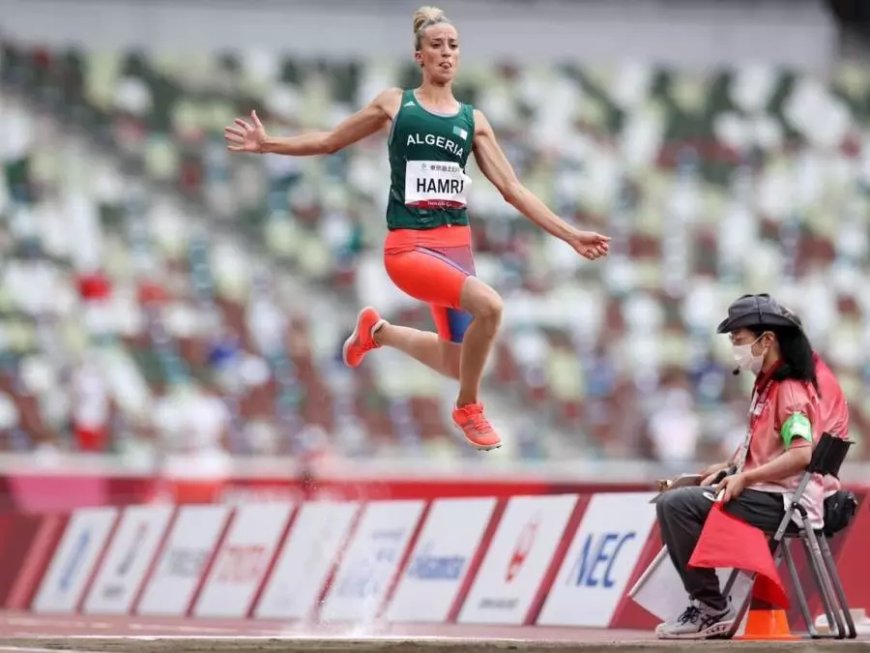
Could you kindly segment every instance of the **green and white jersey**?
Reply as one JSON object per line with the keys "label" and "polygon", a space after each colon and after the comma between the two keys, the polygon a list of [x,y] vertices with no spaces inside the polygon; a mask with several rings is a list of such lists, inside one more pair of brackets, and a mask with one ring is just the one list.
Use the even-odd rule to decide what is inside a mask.
{"label": "green and white jersey", "polygon": [[471,180],[465,173],[466,164],[472,148],[474,133],[474,110],[471,105],[461,104],[459,111],[451,116],[433,113],[419,105],[412,90],[404,90],[399,110],[394,119],[388,143],[391,179],[387,212],[388,229],[429,229],[445,225],[467,225],[467,193]]}

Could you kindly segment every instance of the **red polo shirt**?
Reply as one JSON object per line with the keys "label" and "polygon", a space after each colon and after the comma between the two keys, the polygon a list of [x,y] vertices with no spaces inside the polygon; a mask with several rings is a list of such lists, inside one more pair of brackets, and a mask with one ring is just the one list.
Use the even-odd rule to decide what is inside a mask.
{"label": "red polo shirt", "polygon": [[[775,459],[790,449],[808,447],[822,434],[819,396],[811,383],[792,379],[776,380],[771,378],[775,368],[759,376],[755,385],[749,419],[750,441],[744,471],[755,469]],[[800,501],[806,508],[812,524],[818,528],[822,523],[822,495],[823,491],[821,477],[817,477],[810,482]],[[770,482],[753,485],[752,489],[783,494],[784,505],[788,505],[802,475],[802,471],[789,477]]]}

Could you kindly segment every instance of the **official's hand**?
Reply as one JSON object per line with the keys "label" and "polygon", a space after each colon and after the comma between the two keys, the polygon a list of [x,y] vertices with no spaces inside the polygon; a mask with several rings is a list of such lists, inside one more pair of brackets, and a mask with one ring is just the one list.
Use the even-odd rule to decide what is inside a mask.
{"label": "official's hand", "polygon": [[250,111],[251,123],[239,118],[234,119],[234,125],[225,127],[225,137],[228,149],[234,152],[247,152],[258,153],[263,151],[263,146],[267,137],[265,130],[255,111]]}
{"label": "official's hand", "polygon": [[594,260],[606,255],[609,251],[609,245],[610,237],[605,236],[594,232],[576,230],[564,240],[569,244],[582,256],[590,260]]}
{"label": "official's hand", "polygon": [[745,474],[741,473],[737,473],[726,477],[716,487],[717,496],[722,491],[724,491],[723,502],[727,504],[731,499],[739,497],[746,488],[747,484],[747,480]]}

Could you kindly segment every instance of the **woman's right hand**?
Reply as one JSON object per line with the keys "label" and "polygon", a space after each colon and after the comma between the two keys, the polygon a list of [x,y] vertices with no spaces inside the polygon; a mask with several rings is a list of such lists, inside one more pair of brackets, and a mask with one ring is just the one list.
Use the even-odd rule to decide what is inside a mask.
{"label": "woman's right hand", "polygon": [[582,256],[590,260],[595,260],[608,254],[610,237],[604,236],[595,232],[578,230],[574,229],[571,234],[564,240],[569,244]]}
{"label": "woman's right hand", "polygon": [[230,151],[237,152],[263,153],[267,136],[265,130],[255,111],[250,111],[251,123],[237,117],[232,125],[225,127],[225,138],[227,142],[227,147]]}

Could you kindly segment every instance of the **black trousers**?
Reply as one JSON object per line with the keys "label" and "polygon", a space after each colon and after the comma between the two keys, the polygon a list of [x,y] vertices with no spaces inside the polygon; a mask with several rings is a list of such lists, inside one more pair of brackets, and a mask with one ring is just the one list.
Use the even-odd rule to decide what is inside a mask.
{"label": "black trousers", "polygon": [[[657,515],[662,537],[674,565],[681,577],[685,588],[691,598],[704,603],[717,610],[727,608],[727,601],[720,589],[718,577],[714,569],[689,568],[688,563],[699,537],[705,520],[713,504],[715,491],[708,487],[683,487],[663,493],[657,503]],[[767,532],[774,532],[782,520],[785,511],[782,494],[747,489],[726,505],[725,511]]]}

